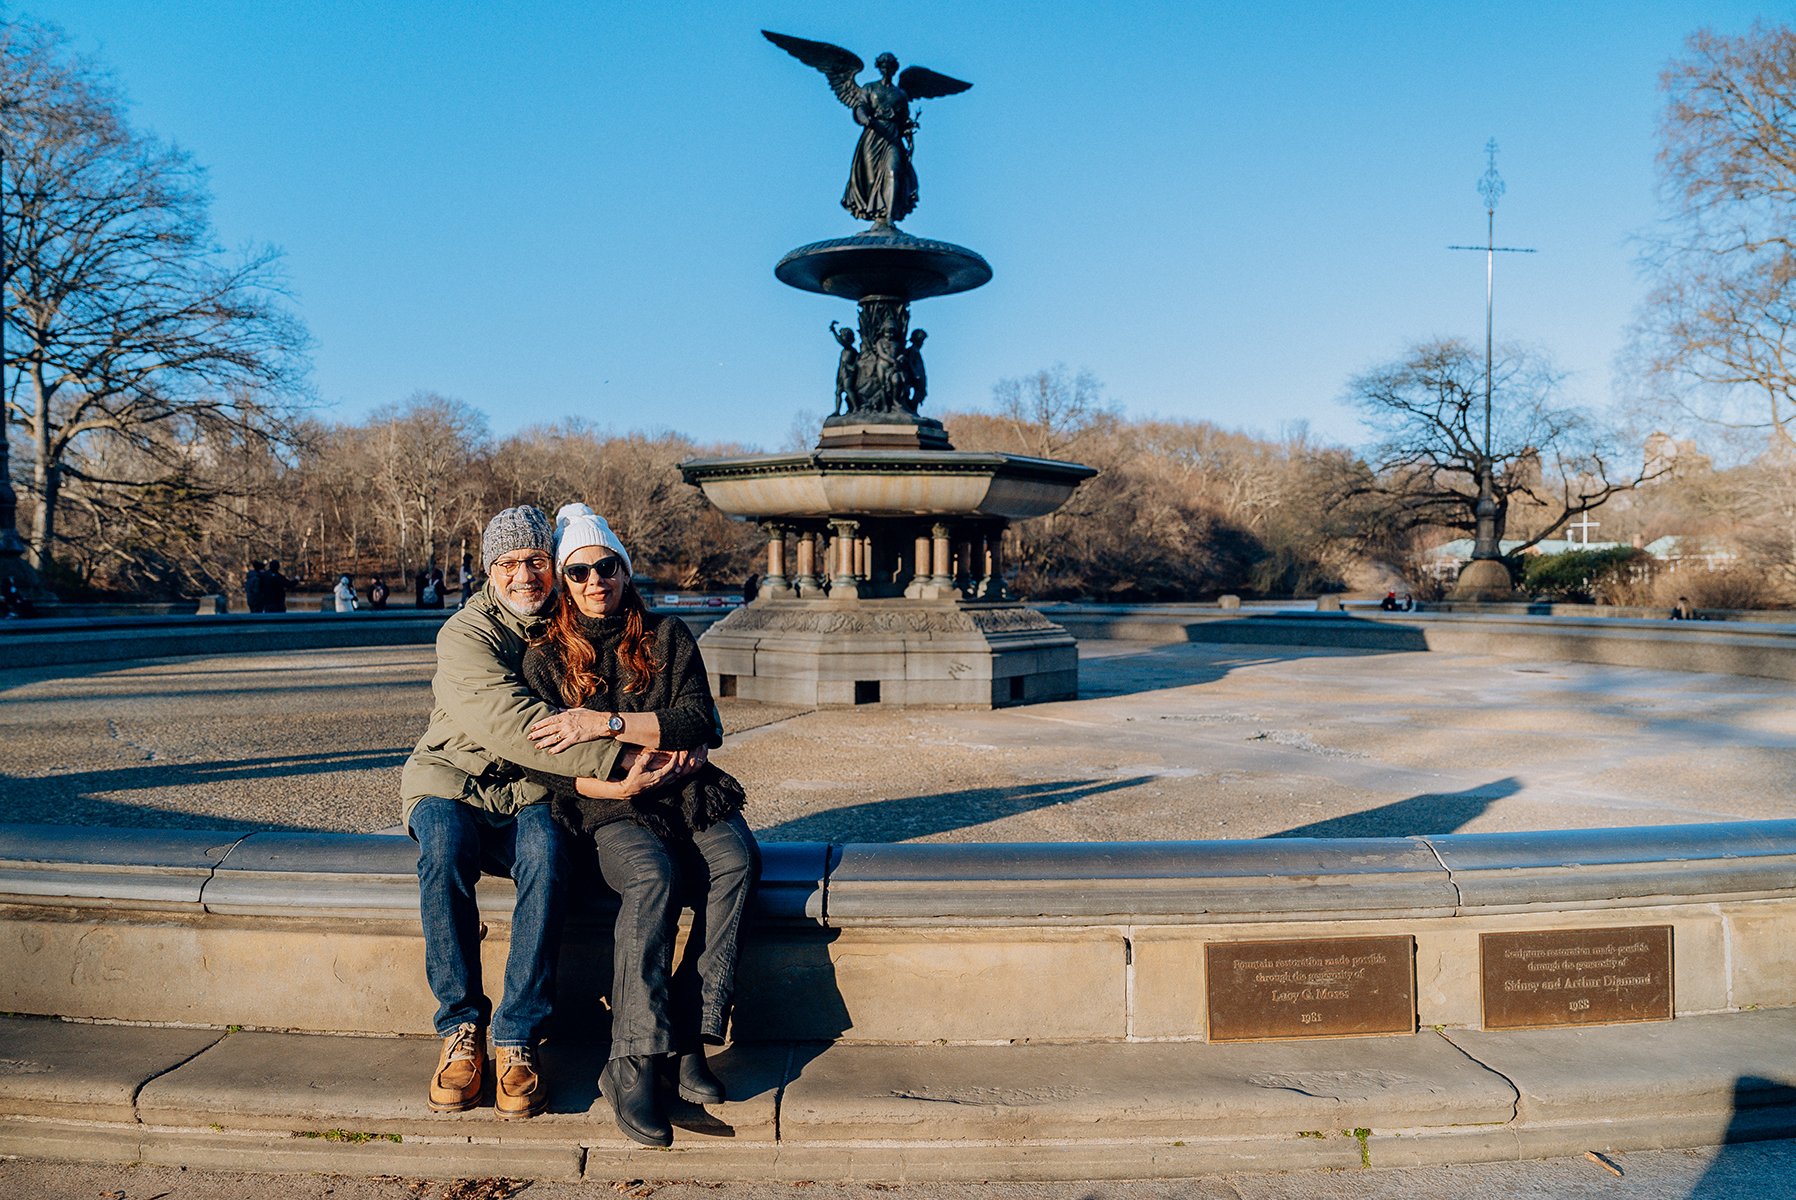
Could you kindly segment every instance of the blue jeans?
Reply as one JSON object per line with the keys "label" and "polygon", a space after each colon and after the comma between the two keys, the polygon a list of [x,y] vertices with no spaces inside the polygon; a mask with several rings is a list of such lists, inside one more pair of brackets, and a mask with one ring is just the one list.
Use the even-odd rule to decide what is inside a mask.
{"label": "blue jeans", "polygon": [[[412,810],[409,827],[419,846],[418,875],[428,983],[439,1003],[434,1022],[438,1036],[449,1036],[461,1023],[490,1024],[494,1042],[499,1047],[529,1047],[543,1039],[552,1004],[567,871],[561,831],[546,803],[526,806],[512,819],[495,822],[473,806],[457,800],[433,797],[420,800]],[[511,877],[516,890],[502,1000],[495,1010],[483,991],[480,954],[480,919],[474,889],[482,872]]]}
{"label": "blue jeans", "polygon": [[[621,898],[614,928],[614,954],[611,992],[612,1030],[610,1058],[693,1051],[702,1043],[721,1044],[731,1009],[741,921],[760,863],[758,844],[741,816],[732,816],[671,845],[632,821],[614,821],[592,832],[603,881]],[[679,969],[673,970],[672,953],[682,904],[691,903],[695,915]]]}

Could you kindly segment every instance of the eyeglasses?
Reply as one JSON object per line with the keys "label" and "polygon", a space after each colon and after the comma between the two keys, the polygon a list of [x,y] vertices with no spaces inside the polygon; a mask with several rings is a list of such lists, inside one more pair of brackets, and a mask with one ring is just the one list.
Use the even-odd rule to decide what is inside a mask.
{"label": "eyeglasses", "polygon": [[610,580],[618,574],[623,560],[616,556],[609,556],[592,563],[575,563],[565,565],[562,569],[565,576],[572,582],[579,585],[585,584],[590,574],[595,572],[601,580]]}
{"label": "eyeglasses", "polygon": [[551,560],[544,554],[536,554],[521,558],[496,560],[492,565],[492,571],[497,574],[512,576],[526,569],[533,573],[544,573],[551,569]]}

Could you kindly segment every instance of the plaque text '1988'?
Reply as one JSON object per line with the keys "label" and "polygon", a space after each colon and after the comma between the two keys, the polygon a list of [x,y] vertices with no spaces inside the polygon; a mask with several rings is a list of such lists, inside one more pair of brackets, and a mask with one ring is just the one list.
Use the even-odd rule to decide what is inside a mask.
{"label": "plaque text '1988'", "polygon": [[1513,1029],[1663,1020],[1672,1018],[1672,928],[1668,926],[1566,929],[1482,934],[1480,940],[1483,1022],[1485,1029]]}

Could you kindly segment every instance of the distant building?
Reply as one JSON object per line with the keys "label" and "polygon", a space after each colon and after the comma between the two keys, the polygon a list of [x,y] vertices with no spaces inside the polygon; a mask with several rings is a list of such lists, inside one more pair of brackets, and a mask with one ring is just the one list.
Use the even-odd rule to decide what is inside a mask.
{"label": "distant building", "polygon": [[[1668,534],[1638,547],[1671,570],[1688,569],[1716,570],[1732,565],[1738,556],[1732,551],[1720,548],[1699,539]],[[1430,548],[1425,552],[1424,569],[1431,578],[1451,583],[1470,559],[1476,542],[1470,538],[1459,538]],[[1608,541],[1585,542],[1554,538],[1542,540],[1523,552],[1527,557],[1551,555],[1575,551],[1598,551],[1631,547],[1632,543]],[[1505,556],[1514,555],[1524,544],[1523,539],[1508,539],[1500,543],[1501,553]]]}

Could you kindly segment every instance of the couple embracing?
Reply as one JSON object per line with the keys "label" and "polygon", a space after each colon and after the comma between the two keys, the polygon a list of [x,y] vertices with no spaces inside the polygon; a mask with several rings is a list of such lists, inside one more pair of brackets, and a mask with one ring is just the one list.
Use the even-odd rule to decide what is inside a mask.
{"label": "couple embracing", "polygon": [[[695,639],[678,617],[652,615],[632,582],[630,555],[608,523],[584,504],[569,504],[550,522],[533,506],[505,509],[488,522],[481,544],[487,584],[438,634],[431,724],[403,768],[404,825],[419,845],[418,871],[427,978],[438,1003],[434,1027],[444,1043],[428,1093],[432,1111],[461,1112],[481,1103],[488,1077],[487,1034],[497,1052],[490,1076],[499,1117],[533,1117],[549,1103],[540,1054],[552,1008],[562,915],[571,896],[602,885],[619,896],[610,1000],[612,1043],[598,1084],[623,1133],[641,1144],[667,1146],[672,1138],[660,1090],[664,1085],[692,1103],[720,1103],[725,1090],[706,1064],[704,1046],[722,1044],[730,1011],[740,922],[760,862],[756,841],[743,819],[740,785],[706,761],[722,732]],[[482,871],[511,877],[517,891],[502,997],[495,1008],[483,993],[476,883]],[[695,912],[679,968],[671,962],[679,915],[688,902]],[[591,1009],[560,1016],[564,1032],[596,1015]]]}

